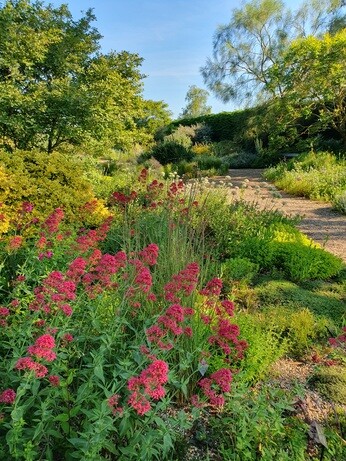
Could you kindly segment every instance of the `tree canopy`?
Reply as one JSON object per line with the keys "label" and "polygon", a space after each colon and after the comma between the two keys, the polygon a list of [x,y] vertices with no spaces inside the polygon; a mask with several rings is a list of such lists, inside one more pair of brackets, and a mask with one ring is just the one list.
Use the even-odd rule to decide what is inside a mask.
{"label": "tree canopy", "polygon": [[66,4],[56,8],[51,5],[44,5],[41,1],[15,0],[8,0],[0,8],[0,133],[3,147],[24,149],[39,148],[51,152],[64,143],[80,144],[89,140],[96,142],[100,141],[113,147],[123,148],[147,138],[149,127],[144,130],[137,126],[137,121],[148,114],[150,106],[143,99],[142,94],[144,77],[139,70],[143,59],[136,54],[125,51],[102,54],[99,49],[101,36],[92,24],[95,19],[92,10],[88,10],[83,17],[77,20],[73,19]]}
{"label": "tree canopy", "polygon": [[201,71],[208,88],[217,96],[225,102],[234,99],[239,101],[248,100],[257,102],[281,93],[281,88],[278,84],[273,95],[273,87],[269,84],[268,70],[275,64],[282,53],[294,39],[323,33],[334,27],[334,32],[343,25],[344,18],[340,13],[342,6],[342,0],[307,0],[295,13],[285,7],[281,0],[251,0],[238,9],[234,9],[229,23],[218,28],[215,34],[213,44],[213,57],[208,59]]}
{"label": "tree canopy", "polygon": [[186,107],[182,109],[182,113],[180,115],[181,118],[196,117],[211,114],[211,106],[207,106],[207,100],[209,95],[208,91],[197,87],[196,85],[191,85],[188,90],[185,99],[186,103]]}
{"label": "tree canopy", "polygon": [[333,35],[328,33],[321,37],[310,36],[295,40],[282,55],[276,65],[272,67],[268,76],[270,83],[274,88],[280,85],[281,91],[281,98],[272,104],[277,124],[276,130],[280,130],[286,133],[296,124],[296,119],[307,120],[306,129],[308,135],[313,135],[322,131],[327,128],[333,128],[338,134],[346,147],[346,28]]}

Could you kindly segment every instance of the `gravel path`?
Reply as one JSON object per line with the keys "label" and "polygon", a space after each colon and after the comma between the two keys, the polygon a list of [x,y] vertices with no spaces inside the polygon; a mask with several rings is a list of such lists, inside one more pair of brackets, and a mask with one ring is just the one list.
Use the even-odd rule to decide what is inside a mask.
{"label": "gravel path", "polygon": [[329,203],[313,201],[305,198],[292,196],[280,191],[272,184],[266,181],[262,176],[264,170],[260,169],[237,169],[235,170],[230,170],[228,176],[214,178],[218,182],[224,182],[224,185],[231,185],[231,193],[236,197],[241,197],[246,200],[253,202],[257,202],[261,208],[277,209],[289,216],[299,216],[303,219],[298,226],[301,231],[320,244],[328,251],[340,257],[346,262],[346,216],[334,211]]}

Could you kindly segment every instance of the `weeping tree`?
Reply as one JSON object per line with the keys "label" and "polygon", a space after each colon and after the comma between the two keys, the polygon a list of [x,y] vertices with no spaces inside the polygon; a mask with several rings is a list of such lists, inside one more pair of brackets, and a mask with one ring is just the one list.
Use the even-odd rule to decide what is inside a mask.
{"label": "weeping tree", "polygon": [[218,27],[214,36],[212,57],[207,59],[205,66],[201,68],[202,75],[207,86],[214,94],[225,102],[232,100],[254,102],[261,102],[283,93],[280,84],[273,87],[270,83],[268,72],[295,38],[317,35],[325,32],[332,27],[337,28],[342,26],[344,18],[341,13],[343,6],[343,0],[307,0],[298,10],[293,12],[285,6],[281,0],[253,0],[233,10],[229,23]]}

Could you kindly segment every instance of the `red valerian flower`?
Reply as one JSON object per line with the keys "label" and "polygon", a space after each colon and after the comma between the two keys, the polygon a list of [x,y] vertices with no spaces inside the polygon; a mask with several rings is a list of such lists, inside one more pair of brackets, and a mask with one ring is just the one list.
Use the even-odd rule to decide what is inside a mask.
{"label": "red valerian flower", "polygon": [[9,388],[9,389],[4,390],[0,395],[0,403],[11,404],[13,404],[15,400],[16,396],[16,392],[12,389]]}
{"label": "red valerian flower", "polygon": [[10,313],[9,309],[4,307],[0,307],[0,316],[5,317],[9,316],[10,314]]}
{"label": "red valerian flower", "polygon": [[30,370],[34,371],[37,378],[41,378],[47,375],[48,373],[48,369],[43,365],[34,361],[31,357],[25,357],[18,359],[18,360],[15,365],[14,368],[18,370]]}
{"label": "red valerian flower", "polygon": [[164,288],[166,300],[175,303],[180,303],[180,296],[183,295],[187,296],[191,294],[195,288],[198,281],[199,267],[197,263],[194,262],[187,265],[185,269],[181,270],[179,273],[172,276],[171,281],[166,284]]}
{"label": "red valerian flower", "polygon": [[207,296],[218,296],[220,295],[223,284],[221,279],[219,278],[214,278],[208,282],[205,288],[203,288],[200,292],[200,294]]}
{"label": "red valerian flower", "polygon": [[44,230],[46,230],[49,234],[53,234],[57,232],[59,228],[60,223],[63,219],[64,217],[64,213],[62,209],[58,208],[53,211],[53,212],[45,221],[42,226]]}
{"label": "red valerian flower", "polygon": [[30,213],[34,208],[34,205],[32,203],[28,202],[23,202],[22,205],[22,211],[26,213]]}
{"label": "red valerian flower", "polygon": [[35,343],[27,349],[29,354],[38,358],[42,358],[49,362],[55,360],[56,354],[52,350],[55,346],[55,341],[53,337],[49,334],[45,334],[36,339]]}
{"label": "red valerian flower", "polygon": [[138,414],[142,415],[149,411],[151,407],[148,397],[150,397],[154,400],[158,400],[164,397],[165,394],[165,390],[162,385],[168,381],[168,367],[167,363],[161,360],[155,360],[144,370],[143,370],[139,376],[133,377],[128,380],[128,388],[132,393],[129,398],[128,402],[130,406],[136,410]]}
{"label": "red valerian flower", "polygon": [[230,370],[226,368],[222,368],[213,373],[209,378],[204,378],[198,382],[209,402],[213,406],[222,406],[225,401],[224,397],[222,394],[230,391],[232,379],[232,374]]}
{"label": "red valerian flower", "polygon": [[155,265],[157,262],[158,255],[159,251],[159,249],[158,245],[154,244],[149,244],[148,246],[138,253],[138,254],[142,261],[143,262],[148,265],[151,266]]}
{"label": "red valerian flower", "polygon": [[145,182],[148,176],[148,169],[144,168],[141,171],[139,176],[138,179],[141,182]]}
{"label": "red valerian flower", "polygon": [[52,375],[48,377],[49,381],[53,387],[58,387],[60,384],[60,380],[59,376],[55,375]]}
{"label": "red valerian flower", "polygon": [[123,408],[119,406],[118,407],[119,398],[120,400],[120,395],[118,394],[114,394],[110,397],[109,397],[107,402],[109,407],[111,408],[113,415],[122,414],[123,410]]}
{"label": "red valerian flower", "polygon": [[14,236],[10,238],[8,242],[8,246],[10,250],[14,250],[18,249],[22,246],[23,240],[23,238],[22,237],[18,235],[19,236]]}

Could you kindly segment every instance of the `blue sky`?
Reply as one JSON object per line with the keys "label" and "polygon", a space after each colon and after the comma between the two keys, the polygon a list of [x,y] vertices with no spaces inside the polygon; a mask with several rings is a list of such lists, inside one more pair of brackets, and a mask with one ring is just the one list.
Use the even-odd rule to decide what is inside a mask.
{"label": "blue sky", "polygon": [[[54,0],[50,2],[56,5],[67,3],[74,18],[80,17],[82,11],[92,8],[97,19],[94,25],[104,37],[101,42],[102,52],[126,50],[137,53],[144,59],[141,71],[148,76],[144,81],[144,95],[145,99],[162,100],[166,102],[176,118],[185,104],[185,97],[190,85],[195,85],[206,89],[199,71],[200,67],[204,65],[207,57],[212,54],[212,39],[218,25],[227,23],[231,16],[232,9],[241,7],[241,2],[234,0],[68,0],[62,1]],[[210,95],[208,102],[212,107],[214,113],[233,110],[238,108],[231,103],[224,104]],[[286,4],[295,6],[302,3],[298,0],[289,0]]]}

